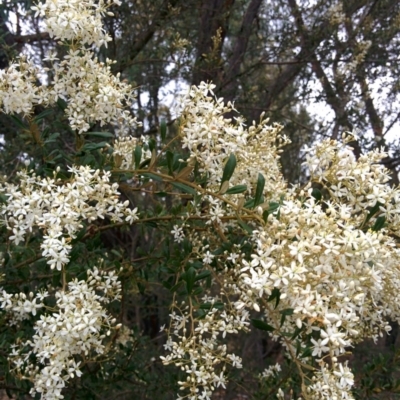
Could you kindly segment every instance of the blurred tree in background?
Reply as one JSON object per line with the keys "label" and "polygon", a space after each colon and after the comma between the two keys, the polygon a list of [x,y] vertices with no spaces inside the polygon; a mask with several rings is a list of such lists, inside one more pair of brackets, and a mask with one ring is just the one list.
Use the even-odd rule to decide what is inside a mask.
{"label": "blurred tree in background", "polygon": [[[399,73],[397,58],[399,34],[399,3],[391,1],[303,1],[177,0],[161,1],[124,1],[112,17],[106,17],[105,25],[113,40],[101,55],[118,61],[113,70],[138,87],[138,116],[145,121],[142,133],[155,133],[162,117],[171,122],[176,115],[170,106],[178,103],[176,93],[186,93],[188,85],[210,80],[217,85],[216,93],[228,101],[235,101],[236,108],[251,122],[264,110],[271,119],[285,122],[286,133],[294,143],[286,151],[288,162],[283,162],[287,179],[292,182],[301,181],[301,170],[292,167],[301,161],[300,148],[305,144],[322,137],[337,138],[341,131],[356,129],[363,133],[359,144],[355,144],[357,152],[382,146],[390,152],[387,167],[394,172],[398,165],[398,141],[396,135],[400,114],[398,107]],[[47,34],[40,31],[40,20],[27,11],[33,3],[29,1],[3,1],[1,5],[1,68],[5,67],[22,49],[39,63],[47,51],[57,45]],[[392,177],[397,183],[397,173]]]}

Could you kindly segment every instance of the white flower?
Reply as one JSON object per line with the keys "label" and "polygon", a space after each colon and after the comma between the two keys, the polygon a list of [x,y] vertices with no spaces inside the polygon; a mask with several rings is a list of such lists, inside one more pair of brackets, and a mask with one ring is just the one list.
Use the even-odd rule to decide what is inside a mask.
{"label": "white flower", "polygon": [[311,342],[314,344],[313,349],[312,356],[316,356],[321,357],[321,354],[327,352],[329,352],[330,347],[325,346],[321,343],[321,339],[317,339],[319,340],[317,341],[312,338],[311,337]]}
{"label": "white flower", "polygon": [[203,262],[205,264],[211,264],[212,261],[214,257],[213,253],[212,255],[208,250],[204,255]]}
{"label": "white flower", "polygon": [[83,227],[82,222],[86,220],[90,222],[108,217],[114,221],[121,221],[126,215],[126,222],[131,223],[138,218],[136,208],[132,210],[128,208],[129,202],[119,202],[118,185],[109,183],[109,172],[89,169],[90,167],[77,167],[73,166],[69,168],[72,177],[64,184],[54,184],[57,171],[54,172],[54,179],[47,178],[41,179],[32,172],[22,171],[18,173],[20,182],[17,186],[6,183],[0,188],[9,200],[0,207],[6,226],[14,233],[8,238],[17,245],[24,240],[27,232],[31,232],[36,228],[44,232],[43,241],[40,246],[42,250],[42,255],[47,258],[50,268],[60,270],[69,262],[69,254],[72,248],[70,242]]}
{"label": "white flower", "polygon": [[[63,398],[61,393],[70,378],[79,377],[82,373],[79,368],[80,363],[75,361],[75,356],[88,356],[91,351],[101,354],[107,350],[103,343],[105,336],[103,332],[115,327],[115,321],[102,306],[111,299],[118,298],[121,288],[113,273],[106,274],[97,270],[92,271],[88,270],[88,282],[75,280],[68,284],[68,289],[64,292],[56,292],[56,304],[51,313],[40,315],[40,319],[35,322],[34,329],[35,333],[32,338],[24,343],[19,343],[19,352],[16,347],[10,356],[17,369],[24,365],[34,384],[30,394],[40,393],[42,399],[59,399]],[[38,304],[34,298],[31,302],[22,294],[12,300],[17,303],[14,308],[14,312],[36,313],[36,309],[41,308],[44,304]],[[104,288],[104,283],[108,281],[114,282],[112,291],[100,295],[95,293]],[[24,354],[28,348],[28,355],[34,353],[39,361],[35,366],[28,363],[28,357]],[[36,298],[43,297],[43,293],[36,296]],[[92,279],[96,275],[100,279]]]}
{"label": "white flower", "polygon": [[137,211],[138,211],[137,207],[133,209],[134,210],[127,208],[125,211],[125,212],[127,216],[125,220],[132,225],[133,221],[138,220],[139,216],[138,218]]}
{"label": "white flower", "polygon": [[214,383],[215,383],[217,387],[221,386],[225,389],[226,388],[225,383],[226,385],[226,380],[224,375],[222,371],[219,376],[217,375],[214,376]]}
{"label": "white flower", "polygon": [[171,230],[171,232],[174,236],[174,241],[178,243],[182,242],[183,241],[185,237],[182,227],[177,226],[179,225],[174,225],[173,230]]}
{"label": "white flower", "polygon": [[340,363],[338,364],[339,368],[339,372],[337,370],[333,372],[336,376],[340,378],[340,385],[344,388],[347,386],[353,386],[354,384],[354,376],[350,370],[347,366],[342,366],[344,365]]}
{"label": "white flower", "polygon": [[230,253],[228,258],[226,259],[232,262],[234,264],[236,264],[236,260],[240,257],[240,255],[236,253]]}

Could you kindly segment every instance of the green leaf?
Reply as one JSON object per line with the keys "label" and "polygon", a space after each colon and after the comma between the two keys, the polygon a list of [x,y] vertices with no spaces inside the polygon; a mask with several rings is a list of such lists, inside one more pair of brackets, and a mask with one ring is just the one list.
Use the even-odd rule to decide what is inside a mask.
{"label": "green leaf", "polygon": [[[67,272],[70,278],[71,277],[75,276],[80,273],[81,268],[81,265],[73,264],[75,263],[70,262],[68,265]],[[71,260],[72,262],[72,258],[71,256]]]}
{"label": "green leaf", "polygon": [[254,207],[255,207],[261,203],[261,198],[264,190],[265,184],[265,180],[264,176],[260,173],[258,175],[256,190],[254,202]]}
{"label": "green leaf", "polygon": [[264,222],[267,222],[268,216],[274,212],[280,207],[280,203],[272,202],[270,202],[269,205],[268,209],[263,212],[263,218]]}
{"label": "green leaf", "polygon": [[238,222],[239,226],[250,234],[254,233],[253,232],[253,228],[248,225],[242,221],[240,220],[238,220]]}
{"label": "green leaf", "polygon": [[87,132],[83,134],[86,136],[91,136],[103,138],[113,138],[114,136],[114,134],[110,132]]}
{"label": "green leaf", "polygon": [[[162,285],[167,289],[169,290],[173,287],[173,283],[174,281],[172,277],[170,277],[166,280],[162,281]],[[178,281],[181,283],[182,283],[182,281]]]}
{"label": "green leaf", "polygon": [[271,332],[275,330],[275,328],[265,322],[261,320],[253,319],[251,319],[251,322],[254,327],[258,329],[266,331]]}
{"label": "green leaf", "polygon": [[166,153],[166,156],[167,164],[170,175],[174,175],[173,173],[174,155],[172,152],[168,150]]}
{"label": "green leaf", "polygon": [[154,151],[156,147],[156,143],[154,138],[150,138],[148,142],[148,145],[151,152],[153,152],[153,149]]}
{"label": "green leaf", "polygon": [[379,202],[377,202],[370,210],[367,216],[366,217],[364,224],[368,223],[371,218],[378,212],[381,206],[383,206],[384,205]]}
{"label": "green leaf", "polygon": [[301,348],[301,343],[300,341],[296,341],[296,354],[295,352],[296,357],[300,354]]}
{"label": "green leaf", "polygon": [[155,174],[148,172],[150,173],[145,172],[147,173],[142,173],[141,176],[145,176],[143,177],[149,178],[155,181],[161,182],[164,180],[161,177]]}
{"label": "green leaf", "polygon": [[45,110],[38,115],[34,117],[34,120],[36,123],[45,118],[45,117],[54,113],[54,110],[50,109],[46,109],[48,110]]}
{"label": "green leaf", "polygon": [[386,218],[385,216],[379,216],[376,220],[374,225],[371,229],[373,230],[371,231],[376,231],[376,232],[380,230],[385,226]]}
{"label": "green leaf", "polygon": [[54,271],[52,275],[52,283],[53,287],[58,287],[61,281],[61,271]]}
{"label": "green leaf", "polygon": [[88,151],[92,151],[100,149],[105,147],[108,143],[103,141],[104,142],[94,143],[86,143],[83,147],[82,146],[80,150],[81,152]]}
{"label": "green leaf", "polygon": [[169,289],[171,290],[169,291],[174,292],[176,291],[182,286],[183,282],[183,281],[180,281]]}
{"label": "green leaf", "polygon": [[141,164],[140,162],[139,169],[141,169],[147,166],[151,163],[151,159],[149,158],[147,159],[145,159]]}
{"label": "green leaf", "polygon": [[213,308],[220,310],[224,308],[224,303],[220,302],[217,302],[213,303],[204,303],[199,306],[201,310],[202,309],[206,310],[215,309]]}
{"label": "green leaf", "polygon": [[209,289],[211,288],[212,280],[212,279],[211,275],[207,277],[206,280],[206,288]]}
{"label": "green leaf", "polygon": [[186,272],[184,276],[185,278],[187,290],[188,294],[191,294],[194,284],[196,277],[196,272],[194,268],[192,267],[190,267]]}
{"label": "green leaf", "polygon": [[245,192],[247,190],[247,186],[245,185],[237,185],[232,187],[225,192],[225,194],[237,194]]}
{"label": "green leaf", "polygon": [[112,249],[111,252],[113,254],[117,256],[117,257],[122,259],[123,257],[121,253],[116,249]]}
{"label": "green leaf", "polygon": [[207,314],[207,311],[206,311],[202,309],[198,309],[196,312],[196,318],[199,320],[204,319]]}
{"label": "green leaf", "polygon": [[66,110],[68,104],[67,103],[64,99],[60,98],[58,98],[56,104],[57,102],[57,104],[61,111],[65,111],[65,108]]}
{"label": "green leaf", "polygon": [[251,198],[247,200],[244,204],[244,208],[251,208],[249,209],[253,208],[255,203],[254,198]]}
{"label": "green leaf", "polygon": [[269,206],[267,210],[269,213],[273,213],[275,211],[280,207],[280,203],[272,202],[271,203],[270,201]]}
{"label": "green leaf", "polygon": [[182,243],[183,250],[185,251],[185,254],[190,254],[192,252],[193,246],[192,248],[192,243],[186,238],[185,238]]}
{"label": "green leaf", "polygon": [[73,244],[80,242],[81,239],[83,238],[87,231],[87,227],[85,226],[83,226],[82,229],[80,229],[71,242]]}
{"label": "green leaf", "polygon": [[231,153],[225,165],[221,182],[221,185],[222,187],[222,183],[226,181],[229,181],[232,176],[236,166],[236,158],[234,154],[232,153]]}
{"label": "green leaf", "polygon": [[200,280],[205,279],[211,275],[211,272],[209,271],[204,271],[202,272],[196,276],[196,281]]}
{"label": "green leaf", "polygon": [[138,169],[139,169],[140,164],[142,156],[142,150],[141,146],[136,146],[134,150],[134,154],[135,168]]}
{"label": "green leaf", "polygon": [[160,132],[162,141],[165,141],[167,132],[167,126],[165,118],[161,119],[160,128]]}
{"label": "green leaf", "polygon": [[312,355],[312,351],[311,347],[306,347],[301,356],[301,358],[311,357],[310,356]]}
{"label": "green leaf", "polygon": [[199,286],[200,287],[197,287],[193,290],[192,295],[194,296],[198,296],[202,294],[204,290],[203,289],[203,288]]}
{"label": "green leaf", "polygon": [[223,181],[225,182],[222,182],[220,189],[218,193],[221,194],[225,194],[229,187],[229,182],[227,181]]}
{"label": "green leaf", "polygon": [[314,199],[315,199],[317,203],[321,201],[322,197],[322,193],[319,189],[315,188],[314,187],[311,193],[312,197],[314,197]]}
{"label": "green leaf", "polygon": [[14,122],[16,125],[22,129],[29,129],[29,125],[25,123],[22,119],[15,115],[10,115],[10,117]]}
{"label": "green leaf", "polygon": [[178,189],[186,193],[193,194],[191,195],[195,195],[197,194],[196,190],[191,187],[188,186],[184,184],[177,182],[171,182],[172,185]]}
{"label": "green leaf", "polygon": [[281,317],[280,326],[282,326],[286,318],[286,316],[291,315],[293,314],[294,310],[290,308],[288,309],[287,309],[280,311]]}
{"label": "green leaf", "polygon": [[60,135],[60,133],[58,132],[56,132],[52,134],[45,140],[45,142],[43,143],[48,144],[54,142],[56,142],[56,140]]}
{"label": "green leaf", "polygon": [[292,336],[291,335],[291,340],[293,340],[300,334],[303,329],[303,327],[300,328],[296,327],[296,328]]}
{"label": "green leaf", "polygon": [[271,293],[267,300],[269,302],[273,301],[274,299],[276,300],[275,309],[278,307],[280,300],[280,290],[278,288],[274,288]]}

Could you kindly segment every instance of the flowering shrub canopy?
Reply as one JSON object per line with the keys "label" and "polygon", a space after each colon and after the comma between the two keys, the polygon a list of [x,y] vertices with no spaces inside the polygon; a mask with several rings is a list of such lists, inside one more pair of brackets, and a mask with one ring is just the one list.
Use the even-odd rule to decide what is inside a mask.
{"label": "flowering shrub canopy", "polygon": [[[66,387],[90,370],[90,365],[104,363],[127,343],[117,310],[122,291],[121,282],[132,272],[129,266],[110,262],[93,251],[90,255],[90,268],[77,262],[82,242],[108,229],[152,222],[165,237],[162,284],[171,294],[169,324],[161,329],[168,334],[161,359],[164,365],[174,364],[180,371],[178,399],[210,399],[214,390],[226,387],[230,370],[243,368],[242,358],[229,347],[229,336],[257,328],[284,346],[286,356],[296,367],[300,385],[295,393],[283,385],[275,390],[279,399],[289,395],[304,399],[353,399],[354,376],[346,361],[354,345],[367,338],[375,339],[391,329],[388,321],[400,319],[400,255],[396,241],[400,233],[399,188],[390,186],[388,172],[381,163],[386,154],[379,150],[356,159],[349,144],[355,135],[345,133],[341,141],[325,140],[306,150],[309,181],[303,186],[288,187],[280,172],[279,155],[287,140],[282,126],[262,117],[248,126],[240,117],[226,118],[235,113],[233,105],[215,97],[211,82],[192,87],[183,101],[176,136],[167,142],[165,124],[161,128],[160,141],[126,135],[137,123],[130,113],[132,88],[111,73],[112,61],[99,62],[94,49],[110,41],[102,26],[102,17],[116,1],[52,0],[32,7],[44,19],[48,33],[70,49],[60,61],[54,53],[47,58],[53,63],[51,82],[38,86],[38,68],[23,56],[0,74],[0,107],[3,113],[21,115],[29,125],[29,132],[42,144],[37,135],[36,107],[54,107],[59,100],[77,144],[76,162],[53,169],[52,174],[36,173],[35,163],[28,160],[15,181],[2,180],[1,218],[7,239],[7,254],[3,254],[3,287],[0,291],[0,305],[7,328],[23,332],[9,349],[9,367],[17,377],[30,381],[30,392],[48,400],[63,398]],[[161,209],[149,212],[131,192],[171,199]],[[12,283],[13,269],[32,266],[22,284]],[[259,378],[266,381],[280,373],[280,363],[262,371]],[[101,157],[96,168],[79,155],[93,151]],[[95,124],[115,130],[115,135],[92,131]],[[84,142],[91,135],[114,139],[110,142]]]}

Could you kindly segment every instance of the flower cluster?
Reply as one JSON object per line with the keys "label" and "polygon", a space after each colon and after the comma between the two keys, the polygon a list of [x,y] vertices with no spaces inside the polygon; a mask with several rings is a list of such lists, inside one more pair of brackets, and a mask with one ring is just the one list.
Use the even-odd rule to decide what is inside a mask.
{"label": "flower cluster", "polygon": [[260,374],[260,378],[263,379],[267,379],[272,376],[277,375],[278,375],[281,370],[281,368],[280,364],[276,363],[278,364],[272,365],[267,368]]}
{"label": "flower cluster", "polygon": [[352,61],[347,64],[343,68],[345,74],[349,75],[355,71],[356,71],[359,66],[363,63],[366,58],[369,51],[373,43],[369,40],[361,40],[357,42],[353,51],[353,56]]}
{"label": "flower cluster", "polygon": [[48,56],[47,61],[53,61],[52,80],[49,85],[37,86],[38,76],[37,68],[23,58],[10,66],[7,70],[0,73],[0,109],[7,113],[22,113],[29,116],[37,104],[53,105],[60,98],[67,102],[66,112],[72,129],[82,133],[86,132],[95,122],[99,122],[101,126],[108,124],[119,126],[121,131],[125,131],[124,127],[131,127],[137,126],[137,122],[125,107],[130,105],[133,98],[132,87],[128,84],[120,80],[120,75],[114,76],[111,72],[112,61],[107,59],[105,63],[98,61],[96,55],[85,46],[93,44],[99,46],[106,43],[110,38],[104,31],[102,27],[102,17],[108,8],[113,4],[119,4],[119,1],[84,1],[70,0],[66,1],[48,1],[33,7],[38,15],[44,17],[47,31],[67,44],[72,41],[73,47],[60,63],[55,55]]}
{"label": "flower cluster", "polygon": [[343,11],[343,7],[342,3],[338,3],[333,5],[327,10],[326,16],[329,21],[330,24],[335,25],[339,25],[344,23],[346,18],[346,16],[344,12]]}
{"label": "flower cluster", "polygon": [[[347,366],[335,361],[354,344],[366,337],[375,339],[391,329],[388,321],[400,318],[400,273],[399,269],[400,253],[392,236],[399,230],[399,189],[388,186],[389,174],[380,162],[386,155],[383,151],[370,152],[356,159],[348,145],[353,136],[343,136],[343,143],[327,139],[307,151],[306,165],[310,172],[310,182],[303,188],[288,189],[279,174],[271,173],[278,170],[278,147],[274,146],[279,128],[267,128],[264,121],[247,131],[242,124],[232,125],[222,114],[232,110],[210,96],[213,86],[204,84],[192,90],[184,112],[185,120],[182,130],[182,142],[190,151],[189,160],[194,158],[208,178],[206,194],[202,196],[201,215],[193,202],[191,211],[206,218],[207,233],[188,232],[186,236],[192,243],[192,256],[207,269],[219,268],[219,277],[215,283],[226,306],[225,313],[235,319],[238,312],[246,311],[240,325],[249,324],[249,311],[254,310],[264,316],[255,324],[270,332],[273,339],[280,340],[301,371],[304,365],[323,365],[316,373],[309,393],[325,389],[324,399],[336,395],[340,398],[351,398],[352,375]],[[201,360],[188,357],[195,366],[185,367],[189,372],[188,382],[181,387],[190,390],[189,398],[195,396],[195,384],[205,387],[204,398],[208,398],[212,385],[211,373],[203,365],[205,346],[192,332],[214,332],[208,318],[223,319],[216,311],[194,320],[192,330],[183,333],[170,349],[172,355],[167,360],[181,365],[183,355],[188,353],[188,345],[194,355],[202,354]],[[265,176],[262,204],[236,200],[234,195],[220,189],[228,155],[234,153],[237,162],[229,177],[229,185],[246,185],[252,195],[258,190],[257,173]],[[254,231],[247,243],[253,248],[249,254],[234,245],[230,251],[221,252],[221,240],[225,242],[232,229],[245,229]],[[193,312],[188,308],[176,324],[189,321]],[[254,141],[250,140],[252,131],[263,132]],[[209,351],[218,359],[223,360],[225,356]],[[264,162],[252,163],[249,155]],[[311,350],[307,353],[298,352],[298,348]],[[215,341],[213,349],[224,345]],[[256,154],[257,149],[263,149],[263,155]],[[321,398],[315,394],[308,398]],[[198,373],[200,367],[205,374]],[[252,225],[244,225],[243,220]]]}
{"label": "flower cluster", "polygon": [[240,330],[247,330],[248,310],[235,311],[235,315],[225,310],[221,311],[221,304],[216,297],[204,297],[201,310],[207,310],[201,319],[197,320],[193,319],[193,304],[181,304],[178,313],[174,311],[170,315],[171,320],[169,330],[170,335],[164,347],[170,354],[161,358],[165,365],[173,363],[181,368],[187,375],[186,381],[178,382],[181,390],[189,390],[189,398],[210,399],[213,390],[218,387],[226,388],[226,364],[238,368],[242,368],[241,358],[229,352],[226,344],[220,344],[217,339],[225,337],[227,333],[236,333]]}
{"label": "flower cluster", "polygon": [[318,371],[314,377],[313,382],[308,388],[307,393],[311,400],[318,400],[343,399],[352,400],[353,396],[350,394],[350,390],[354,383],[354,377],[351,371],[346,364],[334,363],[333,368],[334,369],[328,368],[328,365],[322,366],[320,371]]}
{"label": "flower cluster", "polygon": [[25,57],[21,57],[18,63],[14,63],[9,66],[7,70],[0,70],[0,110],[2,110],[8,114],[21,113],[26,115],[30,114],[33,104],[48,104],[47,97],[47,92],[45,88],[37,86],[38,76],[38,69],[29,61]]}
{"label": "flower cluster", "polygon": [[9,319],[8,323],[11,325],[17,325],[21,321],[30,318],[31,315],[35,316],[37,314],[37,310],[40,310],[44,305],[43,301],[48,295],[47,291],[43,291],[36,294],[35,296],[33,292],[30,292],[28,296],[24,293],[11,294],[7,293],[3,288],[0,292],[0,308],[6,311],[9,315]]}
{"label": "flower cluster", "polygon": [[353,138],[349,136],[342,144],[335,142],[325,141],[315,144],[313,148],[307,150],[306,163],[311,175],[310,180],[323,184],[329,194],[328,205],[330,201],[338,206],[328,207],[331,217],[353,221],[355,225],[364,228],[368,221],[372,227],[379,217],[384,217],[387,228],[393,233],[398,234],[400,228],[399,189],[388,185],[390,180],[389,171],[383,166],[382,161],[387,155],[385,152],[376,150],[362,155],[356,160],[351,148],[345,143]]}
{"label": "flower cluster", "polygon": [[[194,264],[199,263],[208,269],[213,269],[213,264],[222,265],[221,278],[214,281],[214,291],[220,290],[220,300],[214,295],[197,300],[197,306],[193,305],[191,299],[189,305],[178,307],[180,313],[172,313],[169,339],[165,347],[171,353],[162,359],[165,364],[174,363],[188,374],[186,381],[180,382],[181,390],[186,390],[184,397],[195,399],[210,399],[213,390],[219,385],[224,386],[227,380],[226,366],[231,365],[238,368],[242,366],[240,359],[233,354],[229,354],[225,343],[226,335],[248,330],[250,323],[250,313],[242,299],[242,293],[248,291],[241,282],[240,265],[245,256],[239,247],[233,246],[232,251],[219,256],[214,254],[231,229],[237,229],[237,213],[245,206],[243,197],[238,198],[232,194],[225,194],[229,188],[243,186],[246,193],[255,196],[260,173],[266,177],[264,186],[258,196],[278,200],[286,187],[281,175],[278,162],[280,149],[288,140],[280,134],[282,127],[278,125],[270,126],[267,120],[261,119],[260,124],[253,123],[248,129],[240,119],[234,123],[223,115],[234,110],[231,104],[225,105],[221,99],[217,100],[212,95],[213,85],[203,83],[198,87],[192,87],[185,101],[182,116],[181,135],[183,146],[189,149],[188,164],[196,164],[201,174],[207,177],[206,191],[200,200],[191,202],[190,212],[205,219],[206,232],[188,231],[185,235],[192,245],[192,254],[189,261]],[[221,190],[225,169],[231,155],[235,157],[235,164],[225,184],[225,188]],[[262,220],[258,211],[245,210],[242,217],[259,224]],[[182,228],[176,225],[172,231],[175,241],[181,241]],[[191,279],[186,276],[194,272],[185,271],[185,280]],[[228,264],[239,268],[229,268]],[[255,304],[251,309],[259,307]]]}
{"label": "flower cluster", "polygon": [[235,155],[237,162],[241,164],[243,168],[237,168],[228,183],[232,186],[243,184],[247,185],[249,193],[254,192],[257,180],[258,174],[262,173],[266,179],[265,193],[280,191],[285,187],[278,161],[280,148],[289,142],[287,138],[280,133],[283,127],[278,124],[269,125],[267,120],[262,117],[259,124],[254,123],[246,128],[244,122],[239,118],[233,123],[231,119],[227,119],[224,115],[235,111],[231,103],[224,104],[223,99],[216,99],[212,96],[215,85],[202,82],[198,87],[192,87],[188,95],[183,102],[183,113],[182,146],[190,151],[189,163],[193,160],[198,161],[200,171],[208,175],[208,189],[213,190],[218,190],[222,180],[224,165],[231,154]]}
{"label": "flower cluster", "polygon": [[[388,175],[384,167],[376,162],[386,156],[380,152],[369,153],[356,160],[348,147],[335,141],[325,141],[316,145],[315,151],[307,160],[313,181],[323,185],[322,192],[326,191],[324,202],[320,201],[320,194],[313,189],[288,192],[279,209],[269,215],[267,221],[252,234],[255,247],[250,260],[243,259],[240,271],[241,301],[248,307],[263,311],[266,320],[274,330],[272,336],[280,339],[290,354],[295,355],[295,344],[285,337],[297,328],[301,333],[298,338],[302,347],[311,347],[313,357],[335,359],[348,350],[349,346],[366,337],[376,338],[391,329],[388,320],[400,318],[399,300],[400,273],[398,269],[400,254],[394,241],[387,233],[398,230],[398,190],[387,185]],[[315,375],[317,380],[312,390],[321,387],[328,391],[340,391],[338,398],[352,398],[349,391],[353,383],[352,379],[342,379],[337,385],[331,382],[344,367],[340,364],[329,371],[331,378],[327,378],[329,368],[325,367]],[[280,298],[279,306],[274,308],[269,301],[274,294]],[[311,398],[333,398],[328,395],[321,397],[316,396]],[[387,225],[382,224],[387,216]]]}
{"label": "flower cluster", "polygon": [[174,225],[173,229],[171,232],[174,236],[174,241],[178,243],[182,242],[184,240],[185,236],[183,229],[184,228],[177,226],[179,225]]}
{"label": "flower cluster", "polygon": [[[147,138],[144,137],[138,138],[127,136],[129,137],[121,137],[115,140],[113,147],[113,155],[114,161],[116,168],[126,170],[133,170],[138,166],[140,162],[151,158],[151,152],[148,148],[144,149],[142,146],[147,143]],[[140,148],[140,153],[136,155],[135,150],[136,148]]]}
{"label": "flower cluster", "polygon": [[107,59],[105,63],[98,61],[94,53],[80,49],[76,51],[71,50],[58,65],[54,65],[54,80],[48,90],[48,96],[55,101],[60,97],[67,102],[66,112],[72,129],[76,130],[80,133],[86,132],[94,122],[99,121],[101,126],[105,124],[126,124],[132,127],[137,125],[136,121],[124,107],[133,100],[132,86],[120,81],[120,75],[114,76],[111,72],[112,61]]}
{"label": "flower cluster", "polygon": [[[207,230],[200,235],[193,231],[185,235],[193,246],[191,262],[199,262],[209,269],[216,263],[228,263],[240,269],[241,260],[246,256],[235,245],[230,253],[224,252],[222,256],[217,256],[213,253],[220,245],[220,239],[225,240],[229,230],[237,227],[236,221],[238,212],[244,206],[243,197],[238,198],[232,194],[225,194],[229,188],[243,186],[246,193],[255,196],[260,173],[265,177],[265,183],[259,196],[278,200],[286,187],[281,175],[278,162],[280,149],[288,141],[280,132],[282,127],[278,125],[268,126],[268,121],[262,118],[259,124],[253,123],[248,129],[240,118],[235,122],[225,117],[226,113],[234,112],[233,106],[213,97],[214,85],[202,83],[197,87],[192,87],[185,101],[182,116],[181,135],[183,146],[189,150],[188,165],[197,165],[200,173],[207,177],[206,192],[198,202],[192,201],[190,209],[192,213],[205,218]],[[180,313],[171,315],[170,336],[166,346],[171,354],[163,358],[164,363],[174,363],[182,368],[188,375],[186,381],[180,382],[181,390],[186,389],[188,398],[209,399],[215,387],[226,383],[226,364],[241,367],[241,360],[234,355],[227,353],[227,345],[223,343],[227,334],[249,330],[250,313],[241,297],[242,292],[247,290],[242,283],[239,287],[241,272],[237,273],[235,268],[229,269],[225,266],[221,277],[223,285],[216,284],[220,291],[220,302],[214,295],[199,300],[200,311],[207,310],[196,317],[193,305],[179,307]],[[225,168],[232,154],[235,158],[234,166],[222,189]],[[262,220],[258,211],[246,210],[245,214],[257,223]],[[176,224],[172,232],[176,242],[181,242],[183,230]],[[222,365],[217,372],[216,365]],[[215,243],[211,238],[216,237]],[[216,196],[212,192],[221,194]]]}
{"label": "flower cluster", "polygon": [[38,228],[43,232],[42,255],[47,258],[50,267],[60,269],[69,262],[70,242],[83,227],[83,221],[92,222],[98,219],[110,218],[112,222],[121,222],[125,221],[131,223],[139,217],[136,216],[137,208],[132,210],[128,208],[129,201],[119,202],[118,183],[110,184],[110,172],[94,170],[89,167],[70,167],[71,177],[67,184],[56,178],[58,172],[54,172],[54,178],[41,178],[33,172],[21,171],[18,176],[20,181],[18,185],[6,183],[0,187],[7,198],[7,202],[1,206],[1,214],[7,227],[12,233],[9,239],[17,245],[25,240],[26,234]]}
{"label": "flower cluster", "polygon": [[74,43],[78,42],[82,45],[94,45],[98,47],[105,45],[111,40],[110,36],[106,33],[103,27],[102,19],[105,14],[113,15],[107,9],[114,4],[119,5],[122,3],[118,0],[102,0],[98,1],[86,0],[67,0],[49,1],[43,3],[39,3],[31,9],[35,11],[35,16],[45,17],[45,27],[50,36],[60,40]]}
{"label": "flower cluster", "polygon": [[[82,376],[81,369],[85,363],[105,354],[108,350],[104,343],[106,338],[111,335],[111,330],[119,327],[113,317],[106,312],[104,305],[120,297],[121,284],[114,272],[104,273],[96,268],[92,271],[88,270],[88,281],[80,281],[76,279],[68,283],[68,289],[55,292],[56,304],[49,313],[43,313],[35,323],[34,328],[35,333],[32,339],[14,346],[9,358],[13,365],[15,373],[32,381],[34,386],[31,390],[31,394],[39,393],[43,400],[63,399],[61,392],[70,378]],[[7,312],[21,315],[28,313],[35,315],[37,307],[44,307],[43,300],[48,294],[42,293],[35,296],[42,302],[39,304],[26,300],[20,307],[19,304],[23,294],[12,296],[3,292],[0,296],[1,305]]]}

